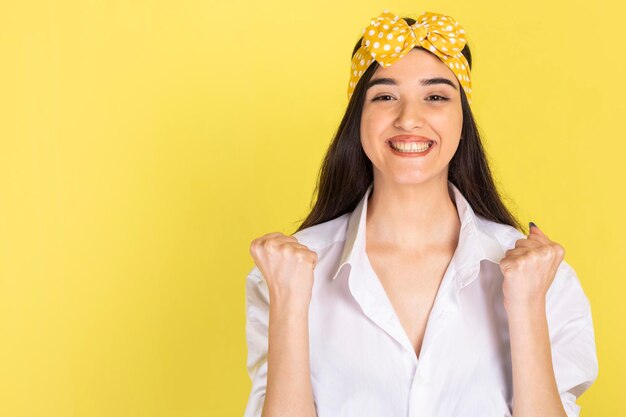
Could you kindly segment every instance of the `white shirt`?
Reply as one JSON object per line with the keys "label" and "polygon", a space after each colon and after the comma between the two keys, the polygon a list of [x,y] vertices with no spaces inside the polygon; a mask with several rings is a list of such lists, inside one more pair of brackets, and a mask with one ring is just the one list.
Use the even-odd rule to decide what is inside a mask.
{"label": "white shirt", "polygon": [[[310,364],[313,395],[318,417],[495,417],[512,416],[512,368],[507,315],[503,305],[502,276],[498,263],[524,234],[511,226],[494,222],[476,214],[456,186],[448,181],[448,185],[453,193],[461,224],[458,246],[440,284],[426,327],[419,359],[366,255],[365,248],[365,226],[368,198],[373,188],[372,183],[354,211],[295,233],[297,240],[318,254],[309,313]],[[546,309],[555,375],[559,393],[568,417],[579,416],[579,407],[575,401],[597,378],[598,366],[590,304],[572,267],[563,260],[546,295]],[[261,417],[267,379],[267,362],[269,298],[267,285],[256,265],[246,278],[246,334],[248,350],[247,367],[252,385],[244,417]]]}

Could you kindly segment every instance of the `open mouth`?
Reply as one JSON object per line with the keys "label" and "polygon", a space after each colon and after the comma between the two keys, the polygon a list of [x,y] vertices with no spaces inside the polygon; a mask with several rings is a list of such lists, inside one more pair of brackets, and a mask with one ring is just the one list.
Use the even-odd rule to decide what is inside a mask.
{"label": "open mouth", "polygon": [[427,151],[434,145],[434,141],[420,142],[393,142],[389,141],[389,146],[394,150],[398,152],[405,153],[423,153]]}

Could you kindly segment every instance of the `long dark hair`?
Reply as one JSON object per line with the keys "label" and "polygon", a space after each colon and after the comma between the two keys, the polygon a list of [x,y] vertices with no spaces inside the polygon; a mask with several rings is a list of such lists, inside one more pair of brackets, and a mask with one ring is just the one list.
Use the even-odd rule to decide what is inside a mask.
{"label": "long dark hair", "polygon": [[[372,163],[366,155],[360,142],[360,125],[365,95],[365,87],[380,64],[374,60],[361,77],[355,88],[334,138],[328,149],[319,172],[318,181],[313,197],[317,194],[317,199],[311,211],[296,231],[331,220],[344,214],[353,211],[373,180],[373,172]],[[463,120],[460,144],[448,167],[448,178],[463,194],[476,214],[496,222],[512,226],[526,234],[520,223],[504,205],[494,183],[485,152],[480,137],[477,124],[473,116],[463,89],[460,88]],[[472,69],[472,61],[469,46],[467,42],[462,52]],[[352,57],[356,53],[363,41],[360,37],[353,50]],[[403,17],[409,26],[416,22],[413,18]]]}

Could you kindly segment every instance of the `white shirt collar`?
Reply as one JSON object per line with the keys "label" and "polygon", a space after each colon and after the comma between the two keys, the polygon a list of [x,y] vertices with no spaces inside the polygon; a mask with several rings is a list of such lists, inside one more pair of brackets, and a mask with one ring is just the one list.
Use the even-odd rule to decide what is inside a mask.
{"label": "white shirt collar", "polygon": [[[461,287],[467,286],[476,276],[480,261],[484,259],[497,264],[504,256],[504,249],[497,239],[487,230],[484,220],[480,220],[474,212],[469,203],[460,191],[452,182],[448,180],[448,186],[454,195],[458,214],[461,221],[461,227],[458,245],[453,260],[462,282]],[[335,280],[344,265],[354,263],[357,255],[365,252],[365,236],[368,198],[373,188],[373,182],[368,188],[360,201],[349,217],[345,241],[338,268],[331,278]]]}

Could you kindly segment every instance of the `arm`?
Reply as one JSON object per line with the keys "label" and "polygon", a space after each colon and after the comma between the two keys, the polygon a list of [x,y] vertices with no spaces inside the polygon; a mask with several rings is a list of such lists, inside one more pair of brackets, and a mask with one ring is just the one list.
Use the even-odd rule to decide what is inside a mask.
{"label": "arm", "polygon": [[514,417],[523,417],[531,415],[579,417],[580,408],[576,403],[577,398],[591,386],[598,374],[598,365],[590,303],[583,290],[575,272],[567,262],[563,261],[559,268],[554,281],[546,295],[545,303],[540,302],[533,306],[508,310],[513,372],[514,410]]}
{"label": "arm", "polygon": [[316,416],[313,399],[310,378],[308,327],[308,303],[305,308],[299,303],[293,302],[288,298],[271,294],[263,277],[256,267],[248,276],[246,284],[246,334],[248,349],[247,369],[252,382],[252,386],[244,417],[303,416]]}
{"label": "arm", "polygon": [[309,341],[308,316],[309,304],[272,292],[271,297],[269,321],[268,385],[262,417],[316,416],[312,391],[309,355]]}
{"label": "arm", "polygon": [[514,406],[513,411],[513,417],[549,416],[554,417],[567,417],[558,391],[552,363],[550,342],[544,301],[540,300],[535,304],[519,307],[508,312],[512,362]]}
{"label": "arm", "polygon": [[563,260],[565,251],[561,245],[549,239],[547,235],[531,222],[528,236],[521,235],[515,242],[515,247],[508,250],[500,261],[500,269],[504,276],[503,281],[504,305],[508,315],[513,379],[513,416],[518,417],[579,417],[579,407],[574,401],[596,380],[598,370],[590,304],[572,268]]}

